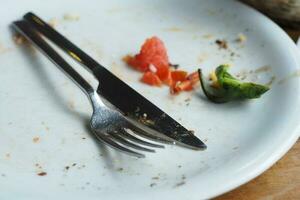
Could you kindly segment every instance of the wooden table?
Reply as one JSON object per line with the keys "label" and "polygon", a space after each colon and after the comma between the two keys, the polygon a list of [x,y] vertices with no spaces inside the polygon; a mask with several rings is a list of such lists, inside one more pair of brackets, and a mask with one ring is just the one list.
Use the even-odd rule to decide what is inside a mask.
{"label": "wooden table", "polygon": [[[300,200],[300,138],[298,141],[288,153],[272,167],[264,173],[258,177],[246,184],[241,186],[234,190],[219,197],[215,198],[215,200]],[[288,30],[288,33],[294,41],[300,36],[300,32]]]}

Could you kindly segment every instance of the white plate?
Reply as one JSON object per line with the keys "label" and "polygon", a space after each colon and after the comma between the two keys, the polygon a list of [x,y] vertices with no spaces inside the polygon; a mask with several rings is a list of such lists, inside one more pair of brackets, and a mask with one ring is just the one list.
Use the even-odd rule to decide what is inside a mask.
{"label": "white plate", "polygon": [[[186,1],[143,1],[133,0],[127,1],[71,0],[65,1],[55,0],[47,1],[29,0],[23,1],[10,0],[0,8],[1,44],[0,103],[0,199],[99,199],[184,199],[193,200],[210,198],[230,190],[254,178],[268,168],[289,150],[298,137],[299,113],[299,54],[295,45],[281,29],[268,19],[255,11],[235,1],[200,1],[196,0]],[[30,9],[47,21],[55,17],[58,21],[56,28],[85,50],[114,73],[187,127],[194,130],[196,135],[207,142],[208,148],[205,152],[198,152],[171,146],[154,154],[147,154],[146,159],[135,159],[114,151],[95,141],[86,128],[91,111],[90,105],[84,94],[42,55],[17,46],[12,41],[8,25]],[[165,42],[172,62],[191,72],[200,66],[208,73],[221,63],[232,63],[231,71],[235,74],[257,69],[263,66],[270,66],[270,70],[247,77],[261,83],[267,83],[272,76],[276,77],[270,91],[260,99],[243,103],[213,104],[204,99],[200,90],[194,93],[184,93],[175,97],[170,97],[167,87],[161,88],[148,87],[138,81],[141,74],[130,69],[123,64],[120,58],[129,53],[135,53],[146,38],[156,34]],[[229,50],[219,50],[214,40],[224,38],[228,41]],[[239,33],[244,33],[248,37],[245,45],[234,41]],[[79,15],[79,20],[63,19],[64,14]],[[79,70],[92,80],[91,76],[77,65]],[[184,100],[188,97],[192,98],[189,107]],[[42,171],[47,172],[47,176],[37,176]],[[39,141],[33,142],[34,137],[39,137]],[[232,58],[230,50],[236,52]],[[64,168],[70,166],[69,171]],[[159,177],[158,181],[152,177]]]}

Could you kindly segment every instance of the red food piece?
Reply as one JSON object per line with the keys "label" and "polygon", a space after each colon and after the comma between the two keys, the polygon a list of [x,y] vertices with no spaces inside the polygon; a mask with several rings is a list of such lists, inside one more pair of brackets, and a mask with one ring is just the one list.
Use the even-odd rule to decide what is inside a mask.
{"label": "red food piece", "polygon": [[190,74],[187,76],[187,80],[190,80],[192,83],[194,85],[200,82],[198,81],[200,80],[199,77],[199,75],[197,71],[195,72],[194,72]]}
{"label": "red food piece", "polygon": [[189,80],[185,80],[182,82],[178,82],[172,86],[171,85],[170,90],[171,94],[177,94],[181,92],[182,91],[189,91],[193,90],[193,85],[191,81]]}
{"label": "red food piece", "polygon": [[177,71],[172,71],[171,73],[171,77],[174,82],[182,81],[186,80],[188,73],[186,71],[180,70],[175,70]]}
{"label": "red food piece", "polygon": [[145,72],[141,80],[143,82],[150,85],[155,86],[160,86],[162,83],[160,79],[155,73],[151,72]]}
{"label": "red food piece", "polygon": [[151,64],[158,70],[155,72],[159,78],[163,81],[167,79],[169,74],[169,61],[166,48],[165,48],[164,44],[158,37],[154,36],[146,40],[144,44],[142,46],[139,54],[135,55],[134,57],[130,56],[125,57],[124,59],[127,63],[129,65],[141,71],[146,72],[144,71],[149,71],[149,67]]}
{"label": "red food piece", "polygon": [[174,83],[173,82],[171,75],[171,71],[169,70],[167,77],[163,82],[165,84],[169,86],[170,86]]}

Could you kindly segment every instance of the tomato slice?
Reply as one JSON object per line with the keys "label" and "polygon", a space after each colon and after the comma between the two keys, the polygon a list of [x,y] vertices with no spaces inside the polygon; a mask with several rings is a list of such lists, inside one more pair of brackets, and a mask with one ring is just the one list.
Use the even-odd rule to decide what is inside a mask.
{"label": "tomato slice", "polygon": [[185,81],[181,82],[180,81],[174,84],[172,84],[174,85],[170,87],[170,93],[173,94],[177,94],[181,92],[182,91],[189,91],[193,90],[193,85],[191,81],[189,80],[183,80]]}
{"label": "tomato slice", "polygon": [[200,78],[199,80],[199,75],[197,71],[192,73],[187,76],[187,80],[190,80],[193,85],[197,84],[198,83],[199,83]]}
{"label": "tomato slice", "polygon": [[149,72],[146,72],[144,73],[142,78],[141,81],[149,85],[156,86],[160,86],[162,83],[160,79],[155,73],[151,72],[147,71]]}
{"label": "tomato slice", "polygon": [[171,72],[171,77],[174,82],[183,81],[187,78],[188,73],[186,71],[180,70],[176,70]]}
{"label": "tomato slice", "polygon": [[133,57],[134,56],[128,56],[123,59],[127,64],[131,66],[140,71],[141,71],[145,72],[151,70],[149,69],[150,65],[153,65],[158,70],[155,72],[159,78],[163,81],[167,79],[168,78],[169,70],[169,61],[166,48],[165,48],[164,44],[158,37],[154,36],[146,40],[144,44],[143,44],[139,53]]}

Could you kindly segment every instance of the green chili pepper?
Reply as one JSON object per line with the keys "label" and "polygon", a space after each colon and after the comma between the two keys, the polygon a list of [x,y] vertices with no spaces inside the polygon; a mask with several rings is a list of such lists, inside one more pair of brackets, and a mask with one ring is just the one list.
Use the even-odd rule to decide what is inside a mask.
{"label": "green chili pepper", "polygon": [[217,89],[213,89],[212,91],[208,91],[204,83],[202,74],[200,68],[198,71],[200,79],[200,83],[206,97],[213,102],[218,103],[224,103],[230,101],[236,100],[251,99],[258,98],[263,94],[269,90],[269,87],[268,87],[264,85],[257,84],[250,82],[243,82],[237,79],[227,72],[229,67],[228,65],[220,65],[220,66],[216,68],[215,72],[219,86],[221,86]]}

